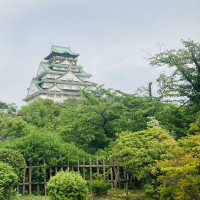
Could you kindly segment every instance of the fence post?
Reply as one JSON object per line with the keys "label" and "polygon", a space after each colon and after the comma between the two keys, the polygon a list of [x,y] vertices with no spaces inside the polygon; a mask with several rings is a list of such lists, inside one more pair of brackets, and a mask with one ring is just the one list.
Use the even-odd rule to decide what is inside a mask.
{"label": "fence post", "polygon": [[128,187],[129,175],[127,173],[126,180],[126,196],[127,200],[129,199],[128,194]]}
{"label": "fence post", "polygon": [[120,174],[119,165],[117,165],[118,177],[119,188],[120,190]]}
{"label": "fence post", "polygon": [[44,185],[45,197],[47,195],[46,182],[46,168],[45,164],[46,166],[45,160],[44,158],[43,162],[44,168]]}
{"label": "fence post", "polygon": [[25,182],[26,172],[26,168],[25,171],[23,179],[23,188],[22,193],[24,196],[25,188]]}
{"label": "fence post", "polygon": [[113,176],[112,165],[110,168],[111,181],[111,187],[113,190]]}
{"label": "fence post", "polygon": [[80,172],[79,165],[79,159],[77,164],[78,168],[78,174]]}
{"label": "fence post", "polygon": [[[37,180],[37,195],[39,195],[39,177]],[[39,169],[39,162],[37,162],[38,173],[38,175],[40,170]]]}
{"label": "fence post", "polygon": [[52,167],[50,166],[49,170],[50,176],[50,180],[52,176]]}
{"label": "fence post", "polygon": [[57,166],[55,166],[55,176],[57,173]]}
{"label": "fence post", "polygon": [[17,185],[17,193],[19,193],[19,182]]}
{"label": "fence post", "polygon": [[83,159],[83,178],[85,181],[85,156]]}
{"label": "fence post", "polygon": [[104,182],[105,183],[106,176],[105,173],[105,164],[104,155],[102,159],[103,161],[103,170]]}
{"label": "fence post", "polygon": [[96,157],[97,170],[97,174],[99,175],[99,166],[97,165],[99,165],[98,161],[98,157]]}
{"label": "fence post", "polygon": [[32,190],[31,186],[32,180],[32,170],[31,161],[30,159],[29,170],[29,195],[31,195]]}
{"label": "fence post", "polygon": [[91,161],[91,157],[89,158],[90,170],[90,182],[92,182],[92,170],[91,163],[92,165]]}

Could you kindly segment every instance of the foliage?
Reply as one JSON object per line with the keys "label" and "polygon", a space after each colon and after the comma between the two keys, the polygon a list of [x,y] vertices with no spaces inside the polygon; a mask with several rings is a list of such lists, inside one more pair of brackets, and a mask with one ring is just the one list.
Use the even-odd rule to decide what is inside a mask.
{"label": "foliage", "polygon": [[8,164],[0,161],[0,199],[5,200],[11,200],[10,196],[11,197],[13,193],[12,190],[12,186],[14,186],[18,181],[18,177],[11,166]]}
{"label": "foliage", "polygon": [[44,128],[45,127],[49,130],[56,130],[57,120],[57,116],[59,115],[60,109],[58,108],[62,107],[62,104],[55,103],[53,100],[47,99],[39,99],[39,100],[32,102],[26,106],[22,106],[21,110],[18,111],[19,114],[26,115],[25,120],[25,121],[31,125]]}
{"label": "foliage", "polygon": [[164,130],[158,127],[154,127],[152,128],[147,128],[147,130],[140,131],[136,132],[124,132],[120,134],[116,145],[113,149],[113,157],[118,163],[123,164],[124,168],[136,178],[144,181],[150,178],[151,167],[155,165],[157,160],[162,160],[167,158],[171,155],[168,152],[170,148],[175,146],[176,144],[173,138]]}
{"label": "foliage", "polygon": [[18,138],[26,135],[30,133],[30,132],[35,128],[29,125],[29,124],[19,117],[13,118],[6,117],[2,117],[1,119],[0,117],[0,140],[5,140],[9,138]]}
{"label": "foliage", "polygon": [[77,173],[73,172],[66,171],[64,172],[60,172],[55,175],[57,176],[52,177],[49,182],[47,186],[48,192],[48,194],[52,200],[61,200],[59,199],[68,200],[86,200],[87,198],[88,193],[88,189],[86,181]]}
{"label": "foliage", "polygon": [[8,111],[9,113],[14,112],[16,112],[17,108],[16,104],[14,103],[8,104],[4,102],[0,101],[0,109],[8,109]]}
{"label": "foliage", "polygon": [[195,122],[190,124],[190,128],[188,132],[190,134],[197,135],[195,134],[200,134],[200,114]]}
{"label": "foliage", "polygon": [[99,174],[100,175],[96,175],[95,178],[95,179],[91,184],[90,182],[90,187],[92,191],[93,194],[100,195],[107,194],[107,190],[110,189],[111,185],[110,183],[104,183],[104,181],[103,176]]}
{"label": "foliage", "polygon": [[182,40],[184,48],[178,50],[174,49],[164,51],[155,55],[150,58],[150,64],[153,66],[159,66],[166,65],[169,67],[174,69],[173,73],[169,76],[165,75],[166,74],[161,74],[158,80],[159,87],[158,91],[162,97],[186,97],[189,103],[194,104],[200,106],[200,56],[199,58],[200,52],[200,44],[191,40],[186,41]]}
{"label": "foliage", "polygon": [[81,158],[85,157],[89,157],[88,156],[84,151],[77,148],[71,143],[67,143],[62,140],[58,135],[46,132],[41,132],[37,131],[39,132],[34,132],[29,134],[29,135],[23,137],[10,140],[8,140],[2,144],[4,148],[9,148],[14,149],[20,152],[28,162],[30,162],[33,164],[37,164],[37,162],[42,162],[44,158],[46,159],[46,163],[52,165],[66,163],[67,158],[71,161],[76,161]]}
{"label": "foliage", "polygon": [[122,112],[122,105],[116,101],[116,95],[112,93],[113,92],[109,91],[102,91],[104,97],[95,97],[85,92],[84,94],[84,98],[75,101],[70,100],[66,101],[65,105],[65,109],[62,110],[61,114],[62,122],[61,120],[59,131],[66,141],[70,140],[80,145],[80,147],[90,152],[95,152],[97,149],[106,147],[113,138],[115,138],[115,132],[113,123],[119,119]]}
{"label": "foliage", "polygon": [[23,156],[18,152],[12,149],[0,149],[0,161],[1,161],[10,165],[11,167],[12,165],[13,170],[16,174],[18,176],[19,180],[22,180],[23,176],[24,176],[26,164]]}
{"label": "foliage", "polygon": [[192,135],[178,141],[178,146],[171,150],[173,158],[157,162],[156,167],[151,172],[159,175],[157,179],[156,187],[156,191],[154,191],[154,197],[162,200],[167,199],[184,199],[191,200],[200,198],[200,190],[199,192],[200,184],[200,168],[199,170],[200,162],[200,135]]}
{"label": "foliage", "polygon": [[193,108],[187,107],[185,106],[172,103],[171,104],[161,105],[160,106],[160,110],[154,115],[157,120],[159,120],[161,127],[169,131],[172,136],[176,139],[180,139],[182,137],[186,136],[189,128],[190,127],[189,124],[193,122],[196,119],[197,115]]}
{"label": "foliage", "polygon": [[127,94],[120,91],[114,91],[111,89],[105,89],[100,86],[93,91],[83,91],[83,98],[79,99],[67,99],[64,104],[57,103],[47,99],[40,99],[31,103],[19,110],[19,114],[26,115],[25,121],[30,125],[35,127],[39,132],[45,132],[58,133],[64,141],[68,143],[73,142],[78,147],[89,153],[95,154],[98,151],[105,150],[114,144],[117,137],[116,134],[126,130],[133,132],[140,131],[146,128],[147,126],[148,117],[154,117],[159,120],[163,128],[169,129],[176,139],[181,138],[185,133],[188,128],[188,124],[192,122],[194,114],[183,106],[181,107],[177,105],[165,104],[161,102],[159,98],[152,97],[151,99],[147,96],[143,96],[141,97],[136,94]]}
{"label": "foliage", "polygon": [[0,109],[8,109],[8,105],[4,102],[0,101]]}

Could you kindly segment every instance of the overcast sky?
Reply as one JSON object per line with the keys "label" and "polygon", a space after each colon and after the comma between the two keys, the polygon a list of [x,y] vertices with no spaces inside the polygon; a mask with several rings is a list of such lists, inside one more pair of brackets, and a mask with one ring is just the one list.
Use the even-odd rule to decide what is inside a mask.
{"label": "overcast sky", "polygon": [[198,42],[200,41],[200,0],[0,0],[0,56],[1,60],[0,69],[0,100],[9,103],[14,102],[19,106],[26,104],[21,100],[27,96],[27,89],[30,85],[32,77],[36,75],[41,60],[49,54],[52,42],[56,45],[66,46],[70,45],[72,51],[79,53],[78,63],[84,66],[85,71],[93,75],[91,80],[99,84],[105,84],[106,88],[120,89],[125,92],[132,93],[139,87],[147,86],[148,82],[152,81],[155,88],[155,80],[163,69],[153,68],[144,60],[145,51],[152,52],[157,52],[160,44],[164,44],[166,48],[177,48],[181,47],[181,39],[192,39]]}

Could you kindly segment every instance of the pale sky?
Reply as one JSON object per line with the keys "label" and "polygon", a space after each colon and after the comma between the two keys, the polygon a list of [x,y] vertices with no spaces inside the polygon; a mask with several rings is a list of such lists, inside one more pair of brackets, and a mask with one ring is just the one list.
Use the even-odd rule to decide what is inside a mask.
{"label": "pale sky", "polygon": [[41,60],[49,54],[52,42],[56,45],[66,46],[70,45],[72,51],[79,53],[78,63],[84,66],[85,71],[93,75],[91,81],[101,84],[105,84],[106,88],[118,89],[128,93],[133,93],[139,87],[147,86],[149,81],[153,81],[153,87],[156,88],[155,81],[159,74],[164,68],[152,68],[144,59],[145,51],[152,52],[157,52],[160,44],[164,44],[166,48],[177,48],[181,47],[181,39],[190,39],[200,42],[200,0],[0,0],[0,56],[1,60],[0,69],[0,100],[9,103],[15,102],[19,106],[26,104],[21,100],[27,96],[27,89],[30,85],[32,77],[36,75]]}

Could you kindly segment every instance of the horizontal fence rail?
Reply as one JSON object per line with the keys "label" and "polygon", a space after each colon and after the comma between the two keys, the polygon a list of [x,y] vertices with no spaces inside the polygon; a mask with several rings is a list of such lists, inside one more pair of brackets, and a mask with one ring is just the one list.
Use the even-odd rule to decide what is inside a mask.
{"label": "horizontal fence rail", "polygon": [[66,164],[54,166],[48,166],[48,168],[44,159],[42,164],[37,163],[37,165],[33,165],[29,164],[26,168],[22,183],[17,183],[17,192],[23,194],[21,195],[27,194],[31,195],[33,190],[35,194],[40,195],[47,195],[47,184],[51,177],[56,175],[58,171],[68,170],[73,171],[80,173],[84,180],[90,183],[95,180],[94,174],[102,174],[104,182],[111,182],[111,188],[117,188],[121,189],[122,188],[127,189],[129,182],[133,182],[133,179],[129,178],[129,174],[127,174],[122,165],[118,165],[115,163],[111,163],[110,159],[104,159],[104,156],[101,160],[97,157],[95,161],[96,164],[93,164],[91,157],[87,163],[84,157],[82,163],[78,160],[76,165],[70,165],[68,160]]}

